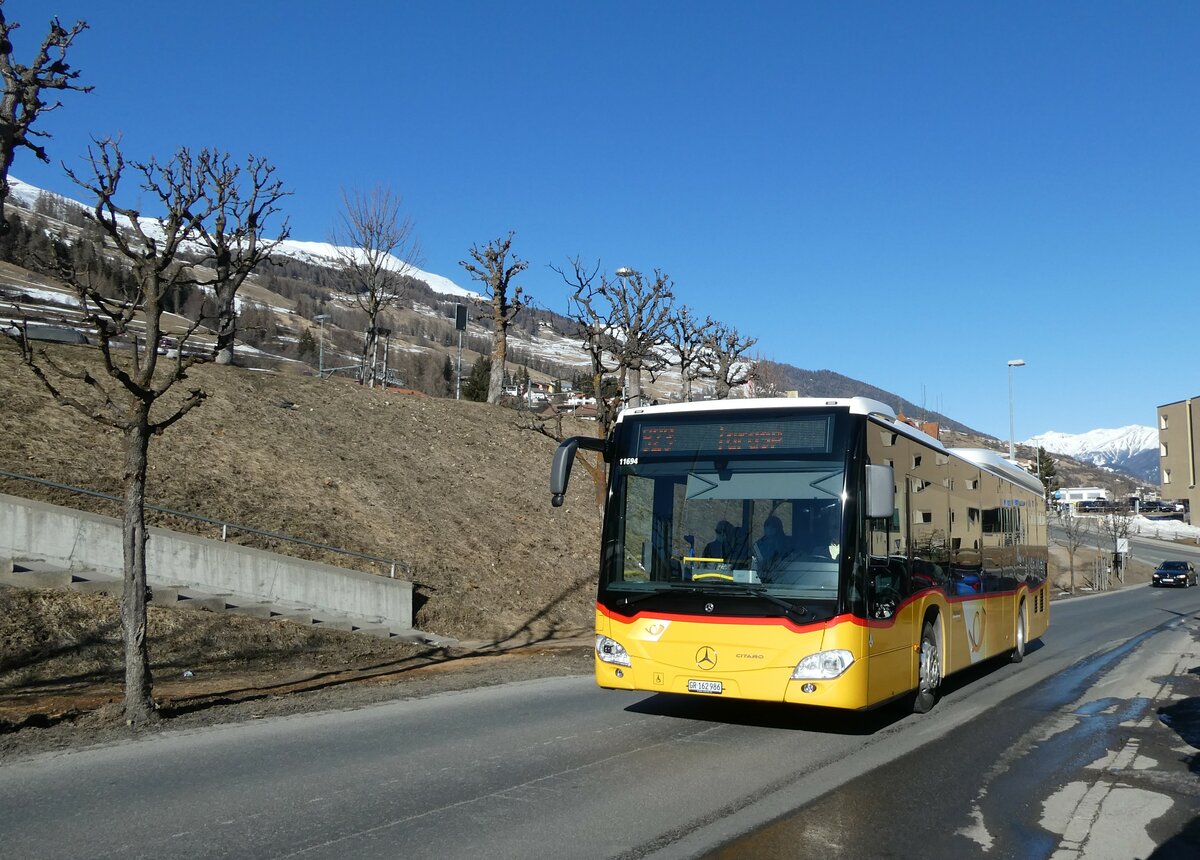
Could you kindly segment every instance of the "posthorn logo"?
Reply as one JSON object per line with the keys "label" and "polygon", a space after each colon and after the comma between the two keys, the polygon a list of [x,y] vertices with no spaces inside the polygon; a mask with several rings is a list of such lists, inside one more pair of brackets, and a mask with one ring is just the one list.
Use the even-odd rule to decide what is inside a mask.
{"label": "posthorn logo", "polygon": [[697,651],[696,656],[696,663],[698,667],[704,670],[710,670],[716,666],[717,662],[717,654],[715,650],[707,645]]}

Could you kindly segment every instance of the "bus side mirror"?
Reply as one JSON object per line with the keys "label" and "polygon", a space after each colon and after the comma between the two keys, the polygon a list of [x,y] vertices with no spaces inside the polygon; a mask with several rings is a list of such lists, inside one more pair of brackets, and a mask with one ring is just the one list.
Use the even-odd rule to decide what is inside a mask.
{"label": "bus side mirror", "polygon": [[572,466],[578,448],[603,452],[606,440],[594,437],[572,436],[561,442],[554,455],[552,462],[550,479],[551,505],[557,508],[563,504]]}
{"label": "bus side mirror", "polygon": [[895,485],[894,472],[892,466],[874,465],[866,465],[866,517],[871,519],[892,518],[895,508]]}

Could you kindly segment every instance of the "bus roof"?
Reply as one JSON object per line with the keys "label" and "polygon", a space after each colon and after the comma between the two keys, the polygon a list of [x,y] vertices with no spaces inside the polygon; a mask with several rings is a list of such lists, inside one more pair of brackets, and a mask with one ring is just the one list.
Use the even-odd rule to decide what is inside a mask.
{"label": "bus roof", "polygon": [[752,412],[767,410],[795,410],[825,408],[845,408],[852,414],[866,415],[904,435],[917,440],[930,447],[960,458],[988,472],[1016,483],[1037,494],[1044,494],[1044,487],[1039,479],[992,450],[980,448],[947,448],[940,440],[905,422],[898,420],[893,409],[880,401],[864,397],[844,398],[767,398],[727,399],[653,405],[627,408],[618,415],[616,423],[620,423],[628,416],[661,416],[723,411]]}
{"label": "bus roof", "polygon": [[985,470],[1019,484],[1034,493],[1044,496],[1045,488],[1041,481],[1035,476],[1008,460],[999,453],[989,449],[977,448],[956,448],[949,451]]}
{"label": "bus roof", "polygon": [[863,397],[839,398],[785,398],[747,398],[712,400],[633,407],[622,410],[617,419],[618,424],[626,415],[687,414],[697,412],[720,411],[754,411],[768,409],[848,408],[852,414],[878,414],[894,422],[896,413],[889,407],[878,401]]}

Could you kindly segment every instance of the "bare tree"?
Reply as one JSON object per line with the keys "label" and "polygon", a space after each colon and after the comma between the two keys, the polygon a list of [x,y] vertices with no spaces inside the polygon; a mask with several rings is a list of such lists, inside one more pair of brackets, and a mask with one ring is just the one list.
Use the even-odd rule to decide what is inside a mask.
{"label": "bare tree", "polygon": [[1085,542],[1090,532],[1089,522],[1087,518],[1077,516],[1070,505],[1066,505],[1058,516],[1058,528],[1061,536],[1055,540],[1066,549],[1068,556],[1070,591],[1074,595],[1076,586],[1075,579],[1075,555]]}
{"label": "bare tree", "polygon": [[758,398],[764,398],[784,396],[787,390],[788,381],[783,366],[776,362],[761,356],[751,358],[748,375],[753,397]]}
{"label": "bare tree", "polygon": [[617,280],[606,284],[614,309],[614,332],[618,364],[626,372],[628,380],[628,405],[642,405],[642,373],[646,372],[653,382],[658,371],[667,366],[667,357],[662,348],[670,343],[670,324],[673,314],[673,283],[667,274],[655,268],[652,280],[648,280],[639,272],[628,269],[617,269]]}
{"label": "bare tree", "polygon": [[603,280],[597,282],[600,264],[588,268],[578,256],[569,260],[570,271],[551,266],[573,291],[568,300],[568,315],[576,324],[585,349],[589,357],[593,391],[596,397],[599,436],[605,437],[616,418],[616,408],[602,396],[604,376],[620,369],[615,357],[616,343],[613,334],[615,327],[615,309],[607,294],[607,287]]}
{"label": "bare tree", "polygon": [[529,266],[527,262],[510,253],[514,232],[510,231],[506,237],[499,238],[482,247],[473,244],[469,252],[473,262],[463,260],[459,263],[474,279],[480,282],[491,303],[494,334],[488,396],[488,403],[498,404],[503,393],[508,330],[515,316],[529,304],[528,296],[523,297],[523,287],[512,283],[513,279]]}
{"label": "bare tree", "polygon": [[671,343],[676,353],[682,381],[682,400],[687,402],[692,400],[692,383],[703,375],[703,364],[707,338],[716,323],[711,317],[707,317],[704,322],[700,322],[687,305],[682,305],[670,320]]}
{"label": "bare tree", "polygon": [[568,315],[576,322],[591,360],[594,389],[597,395],[602,433],[606,434],[615,418],[615,408],[601,396],[604,374],[615,373],[619,386],[628,389],[628,403],[635,405],[642,403],[641,373],[646,372],[651,378],[669,362],[664,348],[671,343],[671,322],[673,318],[673,285],[665,273],[655,269],[653,281],[633,270],[621,269],[613,281],[599,271],[599,264],[590,270],[576,257],[571,263],[571,272],[554,268],[574,290],[570,298]]}
{"label": "bare tree", "polygon": [[334,232],[333,244],[338,247],[340,265],[355,285],[354,302],[368,316],[361,358],[360,381],[373,386],[375,381],[375,359],[378,336],[378,318],[383,311],[398,304],[404,277],[419,264],[420,252],[414,233],[414,225],[410,218],[401,216],[401,198],[386,187],[377,185],[369,192],[356,191],[351,195],[343,194],[343,210],[339,227]]}
{"label": "bare tree", "polygon": [[1099,523],[1098,533],[1106,538],[1112,553],[1112,566],[1120,581],[1124,583],[1124,560],[1120,551],[1121,542],[1128,540],[1134,520],[1134,516],[1128,506],[1112,507],[1108,513],[1100,518]]}
{"label": "bare tree", "polygon": [[37,158],[48,164],[50,159],[44,147],[35,142],[34,138],[50,136],[33,128],[39,116],[61,107],[61,102],[46,103],[42,99],[43,90],[90,92],[93,88],[75,83],[80,72],[71,69],[66,60],[68,51],[77,36],[89,26],[80,19],[68,30],[62,27],[57,17],[50,20],[47,34],[42,41],[31,65],[14,62],[11,35],[21,24],[6,20],[0,0],[0,74],[3,78],[5,89],[0,105],[0,236],[8,230],[4,209],[9,194],[8,175],[17,150],[23,147],[32,151]]}
{"label": "bare tree", "polygon": [[717,399],[727,399],[733,387],[744,384],[751,379],[752,363],[744,358],[745,354],[757,342],[756,338],[741,336],[736,328],[723,323],[715,323],[706,339],[707,350],[705,354],[705,375],[715,381]]}
{"label": "bare tree", "polygon": [[142,219],[138,211],[117,204],[118,187],[127,166],[116,141],[107,138],[89,149],[91,175],[83,178],[68,170],[70,177],[96,200],[89,217],[100,230],[102,248],[129,263],[132,275],[123,291],[112,299],[102,292],[97,274],[101,257],[94,255],[92,266],[81,271],[67,258],[59,257],[60,275],[75,291],[82,315],[97,337],[104,371],[100,377],[57,361],[44,348],[35,351],[24,329],[14,336],[21,348],[24,362],[60,403],[70,406],[100,424],[121,430],[124,438],[124,503],[123,528],[124,584],[121,609],[125,656],[124,718],[132,725],[144,724],[154,716],[147,637],[145,544],[147,535],[144,512],[149,443],[206,399],[200,388],[167,397],[173,386],[187,379],[187,369],[201,358],[186,345],[199,322],[174,335],[179,341],[174,358],[159,366],[159,342],[164,330],[164,305],[174,291],[194,280],[176,258],[184,243],[195,238],[199,223],[214,214],[206,193],[207,179],[188,150],[180,149],[168,163],[134,162],[129,165],[139,174],[140,189],[165,210],[159,217]]}
{"label": "bare tree", "polygon": [[280,211],[278,203],[289,194],[275,175],[275,167],[264,158],[248,156],[245,169],[233,162],[229,154],[206,149],[198,153],[197,166],[205,196],[203,204],[214,212],[212,218],[197,222],[198,240],[207,250],[206,263],[212,266],[214,275],[210,284],[214,291],[215,310],[212,316],[216,339],[214,354],[216,364],[227,365],[234,363],[234,348],[237,329],[236,294],[249,275],[268,259],[270,254],[290,233],[286,218],[276,238],[264,240],[262,236],[267,221]]}

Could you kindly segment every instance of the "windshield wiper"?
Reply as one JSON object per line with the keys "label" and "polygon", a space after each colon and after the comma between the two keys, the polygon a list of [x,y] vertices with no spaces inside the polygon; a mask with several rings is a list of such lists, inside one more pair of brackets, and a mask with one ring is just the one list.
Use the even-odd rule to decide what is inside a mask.
{"label": "windshield wiper", "polygon": [[627,594],[617,601],[617,605],[624,606],[628,606],[659,595],[675,589],[672,585],[665,589],[658,589],[646,591],[639,591],[633,594]]}
{"label": "windshield wiper", "polygon": [[761,598],[781,609],[787,617],[799,621],[810,614],[804,606],[791,603],[768,593],[765,585],[728,584],[704,586],[691,583],[670,583],[664,588],[624,595],[614,603],[618,606],[627,606],[638,603],[650,598],[674,592],[713,595],[725,595],[732,594]]}
{"label": "windshield wiper", "polygon": [[765,585],[731,584],[725,584],[705,587],[693,587],[693,592],[717,595],[732,593],[747,596],[759,597],[784,610],[784,614],[794,620],[799,620],[810,614],[804,606],[791,603],[768,593]]}

